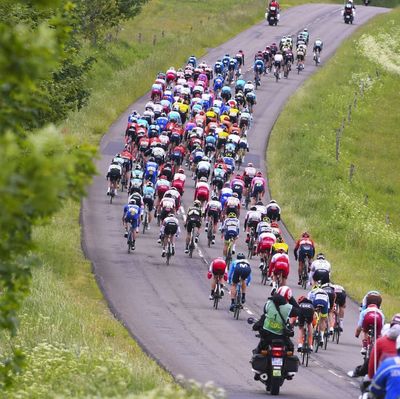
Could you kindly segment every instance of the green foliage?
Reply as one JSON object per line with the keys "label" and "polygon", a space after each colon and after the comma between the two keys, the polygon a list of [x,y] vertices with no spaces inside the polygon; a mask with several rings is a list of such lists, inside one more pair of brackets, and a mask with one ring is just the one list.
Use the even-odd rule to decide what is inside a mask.
{"label": "green foliage", "polygon": [[[291,230],[297,235],[306,227],[317,240],[319,248],[326,252],[333,265],[334,280],[344,285],[354,298],[360,299],[369,289],[377,289],[384,293],[384,308],[388,316],[399,310],[400,268],[400,182],[398,175],[400,164],[400,141],[397,133],[400,122],[399,114],[395,111],[400,107],[400,67],[400,10],[396,9],[389,13],[378,17],[357,32],[320,71],[295,94],[276,123],[271,137],[268,158],[270,165],[270,179],[273,196],[279,200],[285,210],[284,218]],[[340,138],[339,162],[335,158],[337,131],[341,126],[344,118],[344,128]],[[352,112],[349,119],[349,104]],[[351,164],[354,168],[350,176]]]}

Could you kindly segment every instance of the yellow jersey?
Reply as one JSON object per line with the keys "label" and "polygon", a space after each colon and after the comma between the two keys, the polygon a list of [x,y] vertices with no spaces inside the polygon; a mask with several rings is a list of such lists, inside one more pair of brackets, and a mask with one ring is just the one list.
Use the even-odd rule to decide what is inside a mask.
{"label": "yellow jersey", "polygon": [[277,250],[283,249],[287,254],[289,249],[289,248],[287,244],[283,242],[284,243],[280,243],[276,242],[272,247],[272,251],[275,253],[279,251]]}

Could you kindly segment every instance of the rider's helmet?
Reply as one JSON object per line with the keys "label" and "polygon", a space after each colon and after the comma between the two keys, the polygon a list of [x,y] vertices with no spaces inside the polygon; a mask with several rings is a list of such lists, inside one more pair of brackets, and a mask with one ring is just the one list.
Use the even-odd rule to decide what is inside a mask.
{"label": "rider's helmet", "polygon": [[292,297],[293,296],[291,288],[287,286],[282,286],[280,287],[279,287],[276,293],[282,296],[287,300],[285,301],[289,301]]}
{"label": "rider's helmet", "polygon": [[319,253],[318,255],[317,253],[316,259],[319,260],[325,260],[325,255],[323,253]]}
{"label": "rider's helmet", "polygon": [[261,171],[257,171],[256,176],[258,177],[262,177],[263,176]]}
{"label": "rider's helmet", "polygon": [[247,84],[253,84],[253,82],[249,80],[248,82],[247,80]]}
{"label": "rider's helmet", "polygon": [[273,221],[272,223],[271,221],[271,227],[275,228],[279,228],[279,226],[277,222]]}
{"label": "rider's helmet", "polygon": [[171,187],[170,190],[173,191],[178,191],[176,187]]}
{"label": "rider's helmet", "polygon": [[268,202],[271,204],[275,203],[276,205],[276,201],[272,199]]}
{"label": "rider's helmet", "polygon": [[195,200],[193,203],[193,206],[199,208],[201,207],[201,202],[199,200]]}
{"label": "rider's helmet", "polygon": [[246,259],[245,255],[242,253],[238,253],[237,258],[237,260],[241,260]]}
{"label": "rider's helmet", "polygon": [[302,233],[302,238],[309,238],[310,237],[309,233],[305,231],[305,232]]}
{"label": "rider's helmet", "polygon": [[257,205],[264,206],[263,202],[261,201],[259,201],[255,204]]}
{"label": "rider's helmet", "polygon": [[207,161],[208,163],[209,160],[210,159],[206,156],[205,155],[202,159],[202,161]]}
{"label": "rider's helmet", "polygon": [[151,162],[155,162],[155,158],[154,157],[150,157],[148,161]]}
{"label": "rider's helmet", "polygon": [[308,32],[308,30],[309,29],[305,28],[304,27],[303,32]]}
{"label": "rider's helmet", "polygon": [[134,198],[130,198],[128,203],[131,204],[136,204],[136,200]]}
{"label": "rider's helmet", "polygon": [[167,180],[167,177],[165,175],[161,175],[159,178],[159,179],[166,180]]}
{"label": "rider's helmet", "polygon": [[247,167],[253,167],[253,163],[249,162],[247,165]]}
{"label": "rider's helmet", "polygon": [[257,207],[253,205],[253,206],[250,207],[250,210],[253,211],[257,211]]}
{"label": "rider's helmet", "polygon": [[172,194],[168,192],[166,194],[165,192],[164,198],[172,198]]}
{"label": "rider's helmet", "polygon": [[172,212],[168,214],[168,217],[175,217],[174,212],[173,214]]}
{"label": "rider's helmet", "polygon": [[218,201],[219,200],[218,196],[214,195],[214,197],[213,195],[211,199],[214,201]]}
{"label": "rider's helmet", "polygon": [[150,181],[148,181],[146,185],[148,186],[146,187],[153,187],[153,183]]}
{"label": "rider's helmet", "polygon": [[236,218],[236,214],[234,212],[230,212],[228,215],[228,218]]}
{"label": "rider's helmet", "polygon": [[136,170],[141,170],[141,168],[140,164],[136,164],[135,169]]}
{"label": "rider's helmet", "polygon": [[179,168],[178,171],[178,173],[184,174],[185,173],[183,168]]}
{"label": "rider's helmet", "polygon": [[201,182],[206,182],[209,180],[204,176],[203,176],[198,180]]}
{"label": "rider's helmet", "polygon": [[298,304],[300,304],[306,300],[307,300],[307,297],[306,297],[303,295],[299,297],[297,301]]}
{"label": "rider's helmet", "polygon": [[232,195],[233,197],[238,198],[238,193],[234,192]]}
{"label": "rider's helmet", "polygon": [[372,304],[375,304],[379,309],[380,307],[382,302],[382,298],[381,294],[377,291],[371,291],[367,294],[366,301],[366,305],[368,306]]}
{"label": "rider's helmet", "polygon": [[264,216],[262,220],[265,222],[270,223],[270,220],[268,216]]}
{"label": "rider's helmet", "polygon": [[392,326],[398,324],[396,325],[400,325],[400,313],[398,313],[394,315],[391,320],[390,324],[391,328]]}

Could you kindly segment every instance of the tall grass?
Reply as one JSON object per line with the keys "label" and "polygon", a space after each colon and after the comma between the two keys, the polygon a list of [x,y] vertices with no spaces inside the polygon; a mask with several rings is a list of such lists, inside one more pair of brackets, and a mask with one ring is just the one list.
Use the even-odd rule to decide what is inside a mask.
{"label": "tall grass", "polygon": [[[396,9],[388,14],[377,17],[348,40],[331,60],[292,97],[275,125],[267,153],[270,169],[270,179],[273,196],[281,202],[285,213],[284,218],[291,231],[297,235],[304,229],[309,229],[318,242],[318,250],[324,250],[332,261],[334,280],[343,284],[354,297],[360,299],[369,289],[379,289],[384,295],[384,309],[390,315],[400,309],[400,299],[398,295],[400,287],[400,181],[398,172],[400,167],[400,138],[398,134],[400,97],[399,61],[400,53],[400,10]],[[344,117],[345,123],[340,142],[339,162],[335,158],[337,128],[341,126]],[[382,50],[380,58],[374,56]],[[351,103],[352,109],[349,119],[349,107]],[[351,177],[351,165],[355,166]]]}

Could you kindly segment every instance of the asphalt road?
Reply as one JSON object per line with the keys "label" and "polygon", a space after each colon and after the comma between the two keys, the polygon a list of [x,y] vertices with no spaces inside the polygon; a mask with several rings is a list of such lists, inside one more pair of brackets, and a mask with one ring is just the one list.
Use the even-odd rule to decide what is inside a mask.
{"label": "asphalt road", "polygon": [[[168,267],[161,256],[161,248],[156,242],[159,230],[153,224],[150,231],[138,238],[136,251],[128,255],[121,225],[122,208],[126,200],[125,194],[117,197],[111,206],[108,201],[104,176],[112,156],[120,150],[129,110],[134,109],[143,110],[149,96],[145,96],[132,105],[111,127],[101,142],[101,158],[96,162],[100,175],[95,178],[82,207],[83,243],[86,254],[93,264],[96,277],[113,312],[123,323],[146,351],[174,375],[183,375],[201,382],[212,381],[226,389],[229,398],[255,398],[265,395],[264,385],[254,381],[249,362],[251,351],[257,344],[258,340],[245,320],[250,315],[259,315],[270,291],[269,287],[261,286],[257,261],[252,261],[254,280],[248,290],[246,307],[237,322],[228,310],[229,301],[225,296],[218,311],[214,311],[209,300],[209,282],[206,278],[207,262],[222,254],[222,241],[218,241],[212,249],[207,248],[205,234],[201,235],[199,246],[193,259],[184,254],[184,236],[180,237],[176,246],[178,252]],[[269,27],[265,21],[251,28],[211,51],[202,58],[211,63],[227,52],[231,54],[243,48],[249,62],[254,53],[286,34],[295,34],[305,26],[310,30],[311,42],[318,37],[323,40],[322,66],[344,39],[370,18],[388,10],[374,7],[358,7],[354,25],[345,25],[341,17],[339,5],[309,5],[292,8],[282,14],[278,27]],[[342,339],[339,345],[329,343],[327,351],[312,355],[309,368],[301,367],[293,381],[285,381],[280,396],[290,398],[356,398],[358,393],[358,382],[350,379],[344,374],[361,362],[360,343],[353,335],[358,315],[357,305],[350,302],[347,309]],[[265,151],[270,130],[288,98],[317,68],[313,64],[309,49],[306,67],[299,75],[292,73],[288,79],[275,83],[271,77],[263,77],[257,96],[258,103],[254,115],[254,123],[249,135],[250,152],[246,159],[265,169]],[[193,198],[193,182],[188,178],[183,203],[186,208]],[[297,289],[295,278],[297,274],[295,261],[291,258],[292,270],[289,282],[297,297],[302,290]],[[284,236],[292,252],[294,241],[283,225]],[[242,232],[238,249],[245,249],[244,236]]]}

